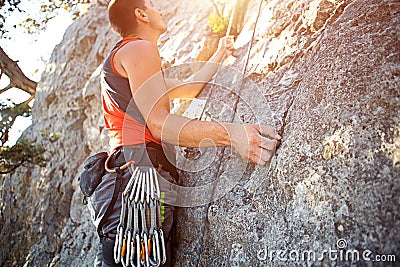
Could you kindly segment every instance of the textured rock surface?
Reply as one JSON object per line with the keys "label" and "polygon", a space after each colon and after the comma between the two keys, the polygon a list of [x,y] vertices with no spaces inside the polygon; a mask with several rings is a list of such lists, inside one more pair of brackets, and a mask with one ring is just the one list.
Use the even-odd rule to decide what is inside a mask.
{"label": "textured rock surface", "polygon": [[[400,176],[400,116],[398,107],[400,103],[400,3],[394,0],[352,1],[317,0],[285,1],[272,0],[263,3],[259,24],[254,25],[260,1],[251,0],[245,18],[246,23],[237,40],[237,58],[230,67],[243,69],[252,31],[256,26],[256,34],[237,108],[237,121],[271,124],[284,129],[283,144],[269,168],[247,165],[233,153],[198,173],[183,172],[180,184],[189,186],[202,185],[215,179],[219,167],[223,177],[240,177],[229,194],[207,206],[178,209],[175,262],[176,266],[192,266],[198,257],[201,266],[237,266],[292,265],[296,262],[269,261],[264,252],[281,249],[304,251],[313,249],[317,254],[328,248],[337,249],[337,239],[347,240],[347,250],[371,250],[374,254],[397,254],[400,249]],[[86,211],[82,204],[77,180],[83,160],[90,154],[106,149],[107,139],[102,122],[99,94],[99,65],[117,38],[108,27],[106,12],[107,1],[96,1],[86,15],[77,20],[67,31],[63,41],[55,50],[40,83],[33,111],[33,124],[26,132],[28,137],[44,143],[42,133],[61,132],[58,141],[45,143],[50,160],[45,168],[21,168],[14,175],[5,177],[1,185],[0,262],[2,266],[91,266],[99,243]],[[212,7],[209,1],[175,1],[173,5],[155,0],[161,8],[171,31],[161,39],[161,53],[167,67],[189,62],[197,56],[202,47],[207,17]],[[206,116],[220,120],[230,120],[236,97],[231,91],[214,87]],[[240,74],[223,69],[215,81],[238,93],[241,86]],[[315,265],[350,265],[350,262],[324,260]],[[192,169],[211,159],[206,158],[189,164]],[[205,214],[208,221],[202,227]],[[204,239],[198,238],[204,229]],[[362,260],[359,265],[369,265]]]}
{"label": "textured rock surface", "polygon": [[[399,247],[399,184],[399,83],[398,76],[399,66],[398,5],[393,2],[377,1],[368,2],[356,1],[347,3],[323,1],[310,1],[307,8],[296,0],[288,8],[288,2],[277,1],[268,3],[272,26],[267,24],[259,36],[251,60],[255,70],[251,72],[265,95],[271,97],[271,107],[280,119],[287,110],[283,145],[269,170],[265,168],[252,168],[242,179],[229,195],[216,202],[207,211],[203,208],[180,210],[179,221],[177,262],[183,266],[190,265],[200,253],[200,265],[255,266],[272,263],[263,253],[269,251],[282,249],[302,251],[311,250],[319,253],[328,248],[337,249],[336,243],[341,237],[348,242],[348,248],[362,252],[366,248],[378,254],[398,253]],[[208,212],[208,219],[203,243],[195,229],[201,229],[201,216]],[[275,265],[283,264],[275,255]],[[282,25],[280,19],[287,22],[291,20],[290,25]],[[221,164],[231,169],[235,165]],[[195,249],[200,241],[202,249]],[[245,115],[249,110],[238,110]],[[324,264],[333,264],[327,258]],[[197,179],[195,175],[189,178]]]}

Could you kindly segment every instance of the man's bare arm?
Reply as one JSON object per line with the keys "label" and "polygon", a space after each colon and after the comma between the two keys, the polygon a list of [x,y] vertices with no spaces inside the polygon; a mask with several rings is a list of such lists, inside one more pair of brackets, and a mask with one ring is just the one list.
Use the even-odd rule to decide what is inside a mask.
{"label": "man's bare arm", "polygon": [[136,41],[128,44],[118,51],[114,58],[117,67],[122,67],[129,80],[134,100],[136,104],[146,121],[149,129],[155,138],[164,142],[182,146],[193,147],[234,146],[238,151],[242,157],[258,164],[263,164],[271,158],[274,152],[277,141],[280,137],[274,129],[265,126],[210,122],[191,120],[181,116],[170,114],[169,98],[167,94],[167,88],[161,72],[161,60],[156,47],[152,44],[146,41]]}
{"label": "man's bare arm", "polygon": [[220,38],[218,49],[210,59],[196,72],[187,79],[183,81],[176,79],[165,79],[168,90],[168,94],[170,98],[195,98],[199,94],[206,84],[210,81],[217,71],[223,59],[227,57],[232,54],[234,41],[232,36]]}

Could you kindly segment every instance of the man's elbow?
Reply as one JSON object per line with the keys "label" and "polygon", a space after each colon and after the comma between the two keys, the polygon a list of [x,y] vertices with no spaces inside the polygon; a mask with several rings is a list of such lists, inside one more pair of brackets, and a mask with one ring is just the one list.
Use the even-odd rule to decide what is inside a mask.
{"label": "man's elbow", "polygon": [[161,141],[162,135],[162,130],[164,122],[162,120],[156,119],[152,119],[154,120],[148,120],[147,122],[147,126],[150,131],[152,135],[156,140]]}

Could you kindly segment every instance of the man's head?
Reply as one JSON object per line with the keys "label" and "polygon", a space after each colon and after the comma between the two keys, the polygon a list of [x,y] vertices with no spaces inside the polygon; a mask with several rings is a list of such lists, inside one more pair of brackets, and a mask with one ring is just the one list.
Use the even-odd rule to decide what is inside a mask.
{"label": "man's head", "polygon": [[148,27],[156,31],[160,34],[166,31],[166,26],[162,18],[162,14],[155,8],[150,0],[112,0],[110,3],[108,8],[109,12],[109,19],[112,27],[120,36],[125,37],[137,33],[139,27]]}

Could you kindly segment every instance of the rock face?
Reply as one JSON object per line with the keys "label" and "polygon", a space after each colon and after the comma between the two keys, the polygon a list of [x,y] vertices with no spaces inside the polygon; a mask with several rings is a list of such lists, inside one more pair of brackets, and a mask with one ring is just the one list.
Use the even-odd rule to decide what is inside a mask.
{"label": "rock face", "polygon": [[[255,24],[260,1],[250,0],[243,29],[237,39],[236,59],[215,78],[214,83],[222,85],[206,89],[202,96],[212,95],[206,113],[211,119],[230,121],[236,106],[236,121],[270,124],[283,131],[283,143],[268,168],[247,164],[227,149],[217,149],[215,155],[206,151],[200,160],[184,162],[185,167],[192,170],[205,165],[200,172],[183,171],[179,184],[186,186],[197,186],[217,180],[213,195],[229,184],[231,191],[209,205],[176,209],[175,266],[223,266],[340,265],[373,265],[362,256],[373,259],[378,255],[393,255],[400,261],[400,175],[400,77],[400,4],[397,0],[347,1],[321,0],[282,1],[274,0],[262,2],[259,22]],[[77,20],[67,31],[61,44],[57,46],[40,82],[33,110],[33,124],[24,134],[39,143],[44,143],[50,160],[45,168],[20,168],[15,174],[4,177],[1,187],[1,238],[0,265],[8,266],[91,266],[98,247],[98,240],[85,207],[82,203],[77,179],[84,159],[89,155],[108,148],[100,107],[99,69],[103,59],[118,38],[110,29],[107,22],[106,1],[96,1],[86,15]],[[200,53],[206,31],[207,18],[212,8],[211,1],[176,1],[172,4],[154,0],[162,10],[170,30],[161,39],[161,51],[166,67],[189,62]],[[253,29],[255,33],[244,82],[239,71],[244,67]],[[44,140],[43,135],[60,131],[61,137],[52,143]],[[172,68],[165,72],[169,75],[186,75]],[[325,250],[340,250],[331,259]]]}

